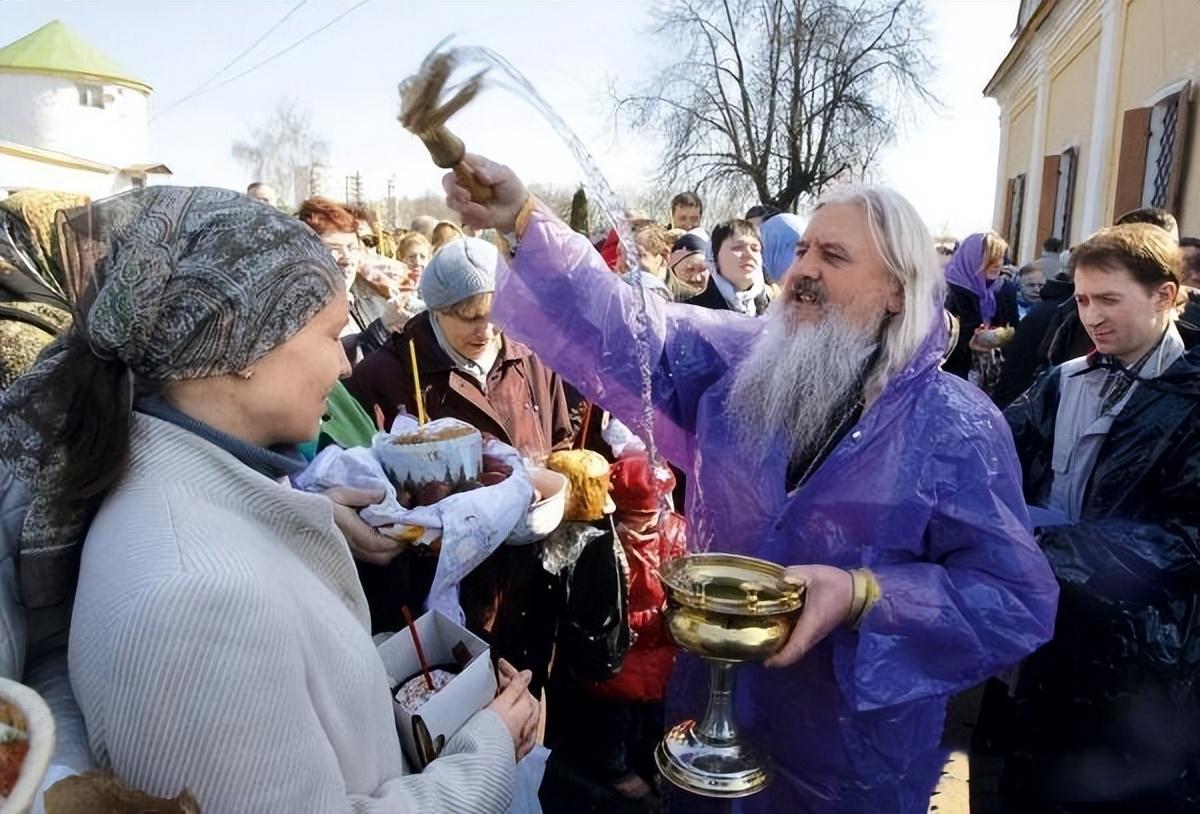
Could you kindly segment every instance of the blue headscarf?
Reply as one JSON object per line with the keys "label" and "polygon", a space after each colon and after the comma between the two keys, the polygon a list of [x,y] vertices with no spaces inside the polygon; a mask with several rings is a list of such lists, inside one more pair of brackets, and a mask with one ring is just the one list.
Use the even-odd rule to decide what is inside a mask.
{"label": "blue headscarf", "polygon": [[782,213],[773,216],[762,222],[759,228],[761,238],[764,273],[769,282],[779,283],[795,257],[796,244],[803,238],[806,224],[798,215]]}
{"label": "blue headscarf", "polygon": [[986,234],[976,233],[970,235],[960,243],[945,269],[946,283],[956,285],[973,293],[978,299],[982,323],[990,324],[996,312],[995,293],[1003,283],[1002,276],[989,283],[984,275],[983,264],[985,250]]}

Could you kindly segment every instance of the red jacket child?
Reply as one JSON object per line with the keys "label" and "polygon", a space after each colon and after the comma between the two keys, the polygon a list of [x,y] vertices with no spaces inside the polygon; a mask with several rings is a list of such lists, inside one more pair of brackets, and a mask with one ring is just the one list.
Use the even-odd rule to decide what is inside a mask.
{"label": "red jacket child", "polygon": [[619,672],[612,679],[590,685],[597,696],[642,702],[661,701],[675,660],[676,647],[669,638],[663,614],[667,595],[656,573],[666,562],[685,553],[685,524],[682,517],[663,508],[664,497],[674,490],[675,479],[665,466],[656,472],[645,455],[632,455],[620,459],[611,466],[611,494],[616,507],[615,517],[617,532],[628,561],[629,623],[635,638]]}

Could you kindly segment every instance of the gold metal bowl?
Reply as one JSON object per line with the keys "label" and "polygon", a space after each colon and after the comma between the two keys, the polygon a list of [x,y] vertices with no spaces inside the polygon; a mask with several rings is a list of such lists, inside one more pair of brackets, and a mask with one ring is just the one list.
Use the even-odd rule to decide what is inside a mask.
{"label": "gold metal bowl", "polygon": [[686,556],[670,561],[659,574],[668,594],[666,618],[671,636],[678,645],[703,657],[732,662],[763,660],[776,652],[786,641],[804,604],[806,585],[801,581],[786,577],[783,567],[764,560],[733,554],[707,553]]}

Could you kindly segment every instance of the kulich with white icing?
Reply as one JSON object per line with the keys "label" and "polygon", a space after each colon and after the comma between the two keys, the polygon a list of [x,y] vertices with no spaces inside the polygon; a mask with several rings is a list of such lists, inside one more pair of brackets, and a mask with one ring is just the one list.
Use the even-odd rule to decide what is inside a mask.
{"label": "kulich with white icing", "polygon": [[478,478],[482,468],[483,442],[481,433],[469,424],[452,418],[445,418],[430,422],[415,432],[389,437],[385,443],[375,445],[375,449],[384,468],[397,486],[411,488],[438,482],[456,485]]}
{"label": "kulich with white icing", "polygon": [[429,677],[433,684],[432,690],[422,673],[410,679],[402,686],[397,689],[394,698],[408,713],[416,713],[424,703],[438,691],[446,687],[455,676],[442,669],[435,668],[429,671]]}

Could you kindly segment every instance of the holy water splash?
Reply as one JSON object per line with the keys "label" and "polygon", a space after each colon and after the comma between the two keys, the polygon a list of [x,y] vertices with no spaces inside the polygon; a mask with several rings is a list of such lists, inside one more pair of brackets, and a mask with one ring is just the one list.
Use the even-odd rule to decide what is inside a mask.
{"label": "holy water splash", "polygon": [[[504,75],[509,82],[499,82],[489,76],[488,84],[506,89],[523,99],[538,111],[570,150],[585,178],[584,185],[590,199],[598,205],[604,217],[617,232],[625,256],[631,267],[638,268],[639,255],[630,222],[626,216],[624,203],[607,181],[588,149],[575,133],[538,92],[529,80],[501,55],[485,47],[467,46],[450,49],[458,64],[483,64]],[[647,443],[652,460],[659,461],[653,436],[654,412],[652,397],[652,363],[658,361],[650,359],[650,327],[646,304],[647,293],[639,275],[634,281],[637,306],[630,315],[637,337],[637,360],[641,375],[641,414],[637,429]],[[695,525],[697,520],[693,516],[689,547],[698,550],[708,550],[709,535]],[[697,481],[691,486],[698,504],[701,498]]]}

